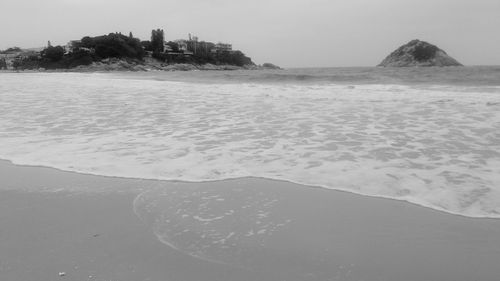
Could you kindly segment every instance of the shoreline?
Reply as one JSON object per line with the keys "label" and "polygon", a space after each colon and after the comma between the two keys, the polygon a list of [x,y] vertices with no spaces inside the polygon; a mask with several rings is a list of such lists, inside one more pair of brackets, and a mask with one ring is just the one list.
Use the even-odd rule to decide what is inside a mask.
{"label": "shoreline", "polygon": [[14,73],[19,72],[53,72],[57,73],[62,72],[111,72],[115,71],[132,72],[165,71],[223,71],[246,70],[281,70],[282,68],[271,64],[271,66],[253,65],[245,65],[241,66],[222,64],[223,65],[206,64],[182,63],[172,63],[172,64],[161,62],[150,58],[143,61],[130,60],[124,59],[107,59],[95,62],[89,65],[80,65],[72,68],[62,69],[32,69],[16,70],[14,69],[0,70],[0,74],[2,72]]}
{"label": "shoreline", "polygon": [[421,204],[404,199],[399,199],[381,195],[372,195],[341,188],[332,188],[324,186],[307,184],[308,183],[296,182],[288,179],[272,178],[253,176],[239,177],[219,179],[194,181],[186,180],[163,179],[147,178],[141,178],[117,176],[97,174],[86,172],[81,172],[73,170],[68,170],[50,166],[26,164],[18,164],[11,160],[0,158],[0,167],[6,163],[13,166],[24,167],[47,169],[65,173],[69,173],[77,175],[86,176],[99,177],[124,181],[144,181],[157,183],[186,184],[201,184],[205,183],[209,184],[228,181],[239,180],[261,180],[301,186],[305,189],[321,189],[329,191],[347,193],[352,195],[378,199],[400,202],[421,208],[427,209],[441,213],[470,219],[500,220],[500,217],[484,216],[471,216],[449,211],[445,209],[434,208],[425,204]]}
{"label": "shoreline", "polygon": [[[402,202],[319,188],[306,188],[298,184],[254,178],[199,183],[169,182],[102,177],[61,171],[52,168],[20,166],[0,160],[0,211],[0,279],[8,281],[40,281],[57,279],[58,272],[65,272],[64,280],[163,280],[168,276],[174,280],[301,280],[363,280],[396,281],[439,280],[444,281],[471,280],[496,281],[500,276],[496,264],[500,256],[500,220],[461,217]],[[174,245],[179,251],[168,247],[167,243]]]}

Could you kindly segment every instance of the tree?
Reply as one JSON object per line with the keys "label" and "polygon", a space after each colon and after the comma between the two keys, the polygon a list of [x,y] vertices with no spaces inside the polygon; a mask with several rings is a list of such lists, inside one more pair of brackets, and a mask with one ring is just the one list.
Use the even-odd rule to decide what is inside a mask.
{"label": "tree", "polygon": [[141,43],[140,41],[141,45],[145,51],[153,51],[151,42],[149,41],[141,41]]}
{"label": "tree", "polygon": [[153,53],[160,53],[164,52],[164,31],[160,29],[156,29],[158,30],[152,30],[151,40],[152,48]]}
{"label": "tree", "polygon": [[88,50],[84,49],[76,49],[70,54],[69,54],[65,62],[66,66],[66,67],[71,68],[81,65],[88,65],[92,63],[93,59],[92,55]]}
{"label": "tree", "polygon": [[250,65],[254,65],[254,64],[250,58],[246,56],[240,51],[235,51],[231,52],[227,51],[221,51],[223,52],[218,52],[215,57],[216,60],[218,64],[226,64],[239,66]]}
{"label": "tree", "polygon": [[167,45],[171,48],[173,52],[179,52],[180,50],[179,51],[179,47],[178,43],[170,41],[167,43],[165,44]]}
{"label": "tree", "polygon": [[44,58],[54,62],[61,60],[64,55],[64,48],[60,46],[54,46],[56,47],[50,46],[46,47],[41,53],[42,58]]}
{"label": "tree", "polygon": [[22,69],[29,69],[31,70],[40,68],[40,61],[38,57],[34,55],[34,56],[23,57],[19,57],[13,60],[12,64],[13,68],[17,70]]}
{"label": "tree", "polygon": [[21,48],[17,47],[12,47],[5,50],[1,51],[0,52],[2,54],[6,54],[20,52],[22,51]]}
{"label": "tree", "polygon": [[80,44],[82,46],[75,46],[78,47],[82,47],[90,49],[95,47],[95,43],[94,38],[88,37],[90,36],[86,36],[82,38]]}
{"label": "tree", "polygon": [[0,60],[0,70],[3,69],[7,69],[7,64],[5,59],[3,58],[1,59]]}
{"label": "tree", "polygon": [[142,59],[144,52],[139,39],[135,38],[131,38],[127,36],[117,33],[110,33],[110,34],[101,36],[93,37],[86,37],[82,38],[81,42],[78,47],[82,47],[91,50],[93,53],[95,50],[95,54],[98,59],[103,59],[111,57],[122,58],[127,58]]}

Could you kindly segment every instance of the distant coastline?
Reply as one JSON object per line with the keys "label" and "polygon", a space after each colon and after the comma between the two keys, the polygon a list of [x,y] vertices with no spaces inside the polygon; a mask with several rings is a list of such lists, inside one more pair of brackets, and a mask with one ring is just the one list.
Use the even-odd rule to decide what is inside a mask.
{"label": "distant coastline", "polygon": [[151,40],[143,41],[134,37],[132,33],[126,36],[120,33],[110,33],[106,35],[92,37],[86,36],[79,40],[73,40],[62,46],[53,46],[49,40],[46,48],[23,49],[18,47],[12,47],[0,52],[0,70],[17,71],[54,71],[61,72],[122,71],[176,71],[199,70],[238,70],[281,69],[269,62],[262,65],[256,64],[240,50],[233,50],[231,43],[214,43],[200,40],[195,36],[189,34],[188,39],[180,39],[166,42],[163,29],[152,30]]}
{"label": "distant coastline", "polygon": [[272,67],[267,65],[247,65],[241,66],[225,64],[218,65],[210,64],[178,63],[170,63],[139,61],[133,61],[122,59],[105,59],[105,60],[94,62],[89,65],[81,65],[71,68],[61,68],[47,69],[43,68],[31,69],[0,69],[0,73],[35,72],[119,72],[123,71],[128,72],[167,71],[224,71],[247,70],[259,70],[282,69],[282,68],[276,66]]}

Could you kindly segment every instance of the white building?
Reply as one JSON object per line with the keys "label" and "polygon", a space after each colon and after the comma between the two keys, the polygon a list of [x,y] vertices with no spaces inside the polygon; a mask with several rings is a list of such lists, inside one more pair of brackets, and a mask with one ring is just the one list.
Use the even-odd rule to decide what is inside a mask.
{"label": "white building", "polygon": [[70,41],[63,47],[66,53],[71,52],[75,49],[76,45],[81,43],[81,40],[72,40]]}
{"label": "white building", "polygon": [[178,40],[173,41],[178,44],[179,51],[180,51],[184,52],[188,50],[188,45],[186,40],[182,39]]}
{"label": "white building", "polygon": [[224,43],[218,42],[220,43],[217,43],[215,47],[216,49],[216,51],[232,51],[232,44]]}

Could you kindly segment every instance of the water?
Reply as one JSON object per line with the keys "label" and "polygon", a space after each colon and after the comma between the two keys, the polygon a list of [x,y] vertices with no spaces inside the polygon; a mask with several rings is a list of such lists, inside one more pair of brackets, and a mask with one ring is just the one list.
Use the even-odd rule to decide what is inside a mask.
{"label": "water", "polygon": [[251,176],[285,180],[310,185],[408,201],[439,210],[474,217],[500,217],[500,67],[468,67],[464,68],[424,68],[402,69],[361,68],[333,69],[299,69],[279,71],[104,73],[92,74],[70,73],[0,73],[0,157],[21,164],[43,165],[78,172],[112,176],[189,181],[208,181]]}

